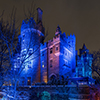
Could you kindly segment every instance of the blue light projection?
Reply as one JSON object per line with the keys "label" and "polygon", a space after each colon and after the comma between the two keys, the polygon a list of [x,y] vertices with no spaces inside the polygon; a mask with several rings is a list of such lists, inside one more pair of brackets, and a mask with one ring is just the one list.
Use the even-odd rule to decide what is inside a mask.
{"label": "blue light projection", "polygon": [[[40,73],[39,75],[40,71],[40,52],[39,54],[40,50],[40,39],[42,35],[42,37],[44,36],[41,31],[36,28],[36,24],[33,18],[29,18],[31,19],[25,20],[22,21],[21,32],[20,39],[21,37],[21,51],[19,56],[20,60],[19,67],[22,68],[22,71],[20,76],[23,77],[24,77],[25,80],[23,81],[26,81],[25,84],[27,84],[27,82],[30,78],[31,81],[32,79],[32,83],[33,81],[34,83],[31,84],[33,84],[36,82],[40,81]],[[18,66],[18,59],[15,60],[17,60],[15,64],[14,65],[16,70],[16,63]]]}
{"label": "blue light projection", "polygon": [[60,51],[62,55],[60,57],[60,67],[61,65],[60,70],[60,74],[64,76],[64,77],[68,76],[71,77],[75,75],[75,63],[76,65],[75,56],[75,46],[76,40],[75,39],[75,35],[71,35],[66,37],[65,33],[64,33],[62,34],[61,35],[61,45],[60,50],[62,51]]}
{"label": "blue light projection", "polygon": [[[79,77],[92,77],[92,67],[91,69],[92,63],[93,55],[89,53],[89,51],[86,47],[84,43],[82,49],[80,49],[79,55],[76,54],[77,63],[76,66],[76,76]],[[76,53],[77,53],[77,52],[76,51]]]}
{"label": "blue light projection", "polygon": [[[30,19],[27,21],[28,20],[23,21],[21,29],[21,33],[22,41],[21,46],[22,54],[23,56],[25,52],[26,55],[24,59],[26,59],[25,62],[25,70],[24,68],[25,72],[26,72],[30,70],[29,65],[30,61],[31,61],[33,65],[31,65],[31,68],[34,68],[35,71],[36,69],[35,70],[36,66],[34,65],[38,65],[39,61],[38,62],[39,57],[39,53],[38,55],[39,51],[39,44],[38,37],[39,39],[38,32],[35,28],[34,30],[34,28],[36,24],[34,20],[32,18]],[[37,64],[34,64],[36,63],[37,61]],[[24,39],[24,43],[23,41]],[[33,63],[34,61],[35,63]],[[39,34],[40,36],[40,33]],[[38,58],[35,58],[36,57]]]}
{"label": "blue light projection", "polygon": [[[21,66],[23,69],[21,75],[21,77],[23,77],[27,80],[32,80],[33,84],[36,82],[46,82],[51,79],[49,78],[53,75],[55,75],[56,78],[63,76],[64,78],[69,77],[73,77],[77,76],[77,77],[81,76],[84,77],[91,76],[92,71],[91,70],[92,58],[90,54],[89,56],[89,51],[84,45],[82,50],[80,50],[80,52],[81,58],[79,55],[78,57],[75,50],[76,44],[76,38],[74,34],[73,35],[71,34],[68,36],[66,36],[66,34],[61,32],[60,28],[58,25],[55,34],[55,35],[53,38],[53,40],[49,40],[48,42],[43,43],[44,37],[44,33],[42,33],[44,29],[42,24],[42,20],[41,16],[42,12],[39,8],[38,10],[40,11],[38,12],[40,16],[37,25],[33,18],[27,19],[22,21],[20,40],[21,40],[21,52],[19,56],[20,56],[17,62],[19,63],[23,62],[22,66]],[[77,57],[77,67],[76,64],[76,55]],[[17,68],[18,65],[15,64],[15,68]],[[20,60],[20,62],[18,61]],[[29,82],[25,82],[27,83]],[[89,67],[86,67],[87,66]]]}

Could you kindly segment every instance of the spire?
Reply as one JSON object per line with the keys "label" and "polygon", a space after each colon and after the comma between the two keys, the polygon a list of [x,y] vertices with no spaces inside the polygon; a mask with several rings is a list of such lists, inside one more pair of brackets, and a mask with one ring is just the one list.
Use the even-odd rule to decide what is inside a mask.
{"label": "spire", "polygon": [[87,49],[85,45],[85,44],[84,42],[82,49],[85,50]]}
{"label": "spire", "polygon": [[59,26],[59,24],[56,29],[55,35],[59,34],[60,32],[61,34],[61,30]]}
{"label": "spire", "polygon": [[86,47],[84,43],[82,49],[78,49],[80,50],[80,55],[85,53],[89,53],[89,51]]}

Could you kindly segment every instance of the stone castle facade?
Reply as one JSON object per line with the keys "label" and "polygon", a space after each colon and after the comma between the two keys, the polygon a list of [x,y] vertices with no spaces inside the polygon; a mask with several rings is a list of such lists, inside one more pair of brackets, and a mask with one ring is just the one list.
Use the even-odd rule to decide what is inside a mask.
{"label": "stone castle facade", "polygon": [[53,78],[57,78],[64,77],[62,78],[71,77],[92,77],[91,75],[92,71],[91,68],[92,60],[92,56],[93,55],[89,54],[89,50],[84,45],[82,49],[80,49],[80,53],[79,56],[76,52],[76,39],[75,35],[66,36],[66,34],[61,32],[61,30],[59,26],[58,25],[54,36],[52,40],[48,40],[50,41],[44,43],[45,31],[45,30],[42,23],[42,11],[39,7],[37,10],[38,14],[37,22],[35,22],[33,18],[23,20],[21,28],[21,34],[19,38],[21,44],[21,48],[19,53],[16,54],[15,59],[14,68],[16,71],[20,69],[20,68],[22,69],[19,73],[21,77],[21,82],[19,82],[20,84],[29,85],[35,84],[37,82],[46,82],[46,83]]}
{"label": "stone castle facade", "polygon": [[59,25],[56,30],[55,35],[53,38],[53,40],[48,40],[50,41],[43,43],[45,44],[41,44],[41,50],[40,48],[41,54],[41,73],[43,74],[41,79],[45,82],[47,82],[51,78],[55,77],[56,78],[62,76],[64,77],[73,76],[75,72],[75,61],[76,63],[75,56],[75,44],[76,40],[75,39],[75,35],[71,35],[66,37],[65,33],[62,34]]}

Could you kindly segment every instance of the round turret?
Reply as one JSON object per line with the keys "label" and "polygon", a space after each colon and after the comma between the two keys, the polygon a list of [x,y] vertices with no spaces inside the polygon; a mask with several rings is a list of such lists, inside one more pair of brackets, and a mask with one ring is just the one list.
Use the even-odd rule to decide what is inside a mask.
{"label": "round turret", "polygon": [[29,18],[31,19],[26,19],[22,21],[21,30],[21,32],[26,29],[29,28],[35,28],[36,26],[36,24],[33,18]]}

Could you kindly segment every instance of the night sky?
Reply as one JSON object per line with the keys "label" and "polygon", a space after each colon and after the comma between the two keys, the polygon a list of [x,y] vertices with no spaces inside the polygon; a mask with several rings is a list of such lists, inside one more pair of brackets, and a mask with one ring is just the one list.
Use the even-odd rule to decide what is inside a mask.
{"label": "night sky", "polygon": [[[43,11],[43,23],[46,30],[48,30],[48,34],[49,34],[47,39],[46,40],[52,39],[55,33],[55,32],[57,25],[59,25],[62,31],[66,33],[66,35],[72,34],[74,33],[76,37],[76,49],[78,49],[82,47],[83,43],[85,43],[87,47],[90,51],[97,50],[99,50],[100,48],[100,0],[34,0],[34,4],[37,6],[34,8],[40,7]],[[33,0],[0,0],[0,15],[4,9],[5,10],[4,17],[6,19],[10,17],[8,16],[12,13],[11,12],[14,5],[17,9],[16,19],[17,19],[21,26],[21,22],[24,17],[23,7],[25,4],[26,10],[31,5]]]}

